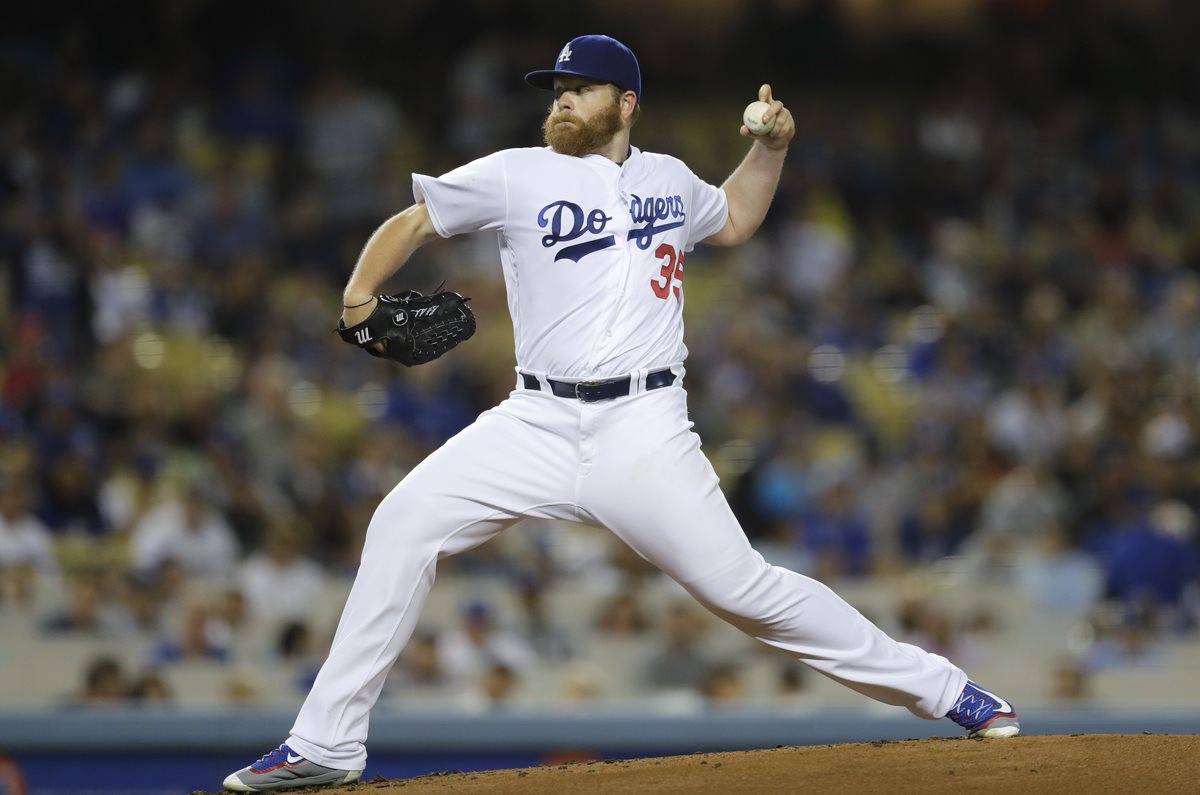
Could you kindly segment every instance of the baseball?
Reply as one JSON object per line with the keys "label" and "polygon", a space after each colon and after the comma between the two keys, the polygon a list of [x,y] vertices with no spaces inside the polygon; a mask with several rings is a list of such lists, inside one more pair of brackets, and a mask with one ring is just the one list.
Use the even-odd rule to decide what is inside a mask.
{"label": "baseball", "polygon": [[749,104],[744,111],[743,116],[743,121],[745,125],[753,135],[759,136],[768,134],[773,129],[774,123],[774,119],[764,124],[762,119],[763,115],[770,107],[768,103],[761,101],[754,101]]}

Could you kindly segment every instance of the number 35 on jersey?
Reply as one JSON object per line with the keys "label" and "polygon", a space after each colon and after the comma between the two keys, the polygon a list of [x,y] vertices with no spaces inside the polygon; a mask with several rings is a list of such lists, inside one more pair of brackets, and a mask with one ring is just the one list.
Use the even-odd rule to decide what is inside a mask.
{"label": "number 35 on jersey", "polygon": [[659,276],[650,278],[650,285],[655,295],[660,299],[666,300],[672,293],[677,300],[681,300],[681,290],[684,273],[684,252],[677,249],[669,243],[661,243],[655,251],[655,257],[662,262]]}

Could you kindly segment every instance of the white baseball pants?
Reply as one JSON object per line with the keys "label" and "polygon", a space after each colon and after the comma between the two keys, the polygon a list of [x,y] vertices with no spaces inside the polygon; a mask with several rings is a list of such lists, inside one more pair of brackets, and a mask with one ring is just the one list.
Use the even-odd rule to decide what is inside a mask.
{"label": "white baseball pants", "polygon": [[367,532],[361,562],[327,658],[295,722],[288,744],[310,760],[336,769],[364,769],[369,715],[381,692],[387,674],[413,632],[434,579],[437,559],[469,550],[525,516],[579,521],[605,527],[687,589],[703,606],[747,634],[790,653],[819,672],[867,696],[929,719],[945,716],[966,684],[967,676],[945,658],[893,640],[823,584],[767,562],[751,546],[728,505],[688,419],[685,390],[675,385],[605,402],[587,403],[520,388],[418,465],[378,506]]}

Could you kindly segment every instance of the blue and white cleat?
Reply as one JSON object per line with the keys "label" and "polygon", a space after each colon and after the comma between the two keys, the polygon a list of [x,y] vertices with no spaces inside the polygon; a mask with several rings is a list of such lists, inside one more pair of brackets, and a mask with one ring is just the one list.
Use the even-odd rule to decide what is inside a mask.
{"label": "blue and white cleat", "polygon": [[1019,735],[1020,727],[1015,709],[1005,700],[968,680],[962,693],[953,707],[946,716],[968,731],[970,738],[1006,738]]}
{"label": "blue and white cleat", "polygon": [[357,782],[363,772],[329,768],[310,761],[290,749],[285,743],[253,764],[230,775],[223,782],[224,789],[236,792],[267,792],[314,786],[336,785]]}

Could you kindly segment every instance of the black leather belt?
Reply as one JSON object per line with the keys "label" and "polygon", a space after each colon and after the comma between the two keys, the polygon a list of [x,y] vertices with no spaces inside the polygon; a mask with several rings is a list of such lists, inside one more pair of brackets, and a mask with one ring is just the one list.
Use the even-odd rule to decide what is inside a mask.
{"label": "black leather belt", "polygon": [[[586,403],[608,400],[630,395],[632,379],[629,375],[621,378],[602,380],[589,380],[571,383],[547,378],[546,380],[555,396],[579,400]],[[676,374],[668,368],[648,373],[645,382],[645,389],[650,390],[670,386],[676,381]],[[521,371],[522,384],[524,388],[538,391],[542,389],[541,383],[536,376]]]}

